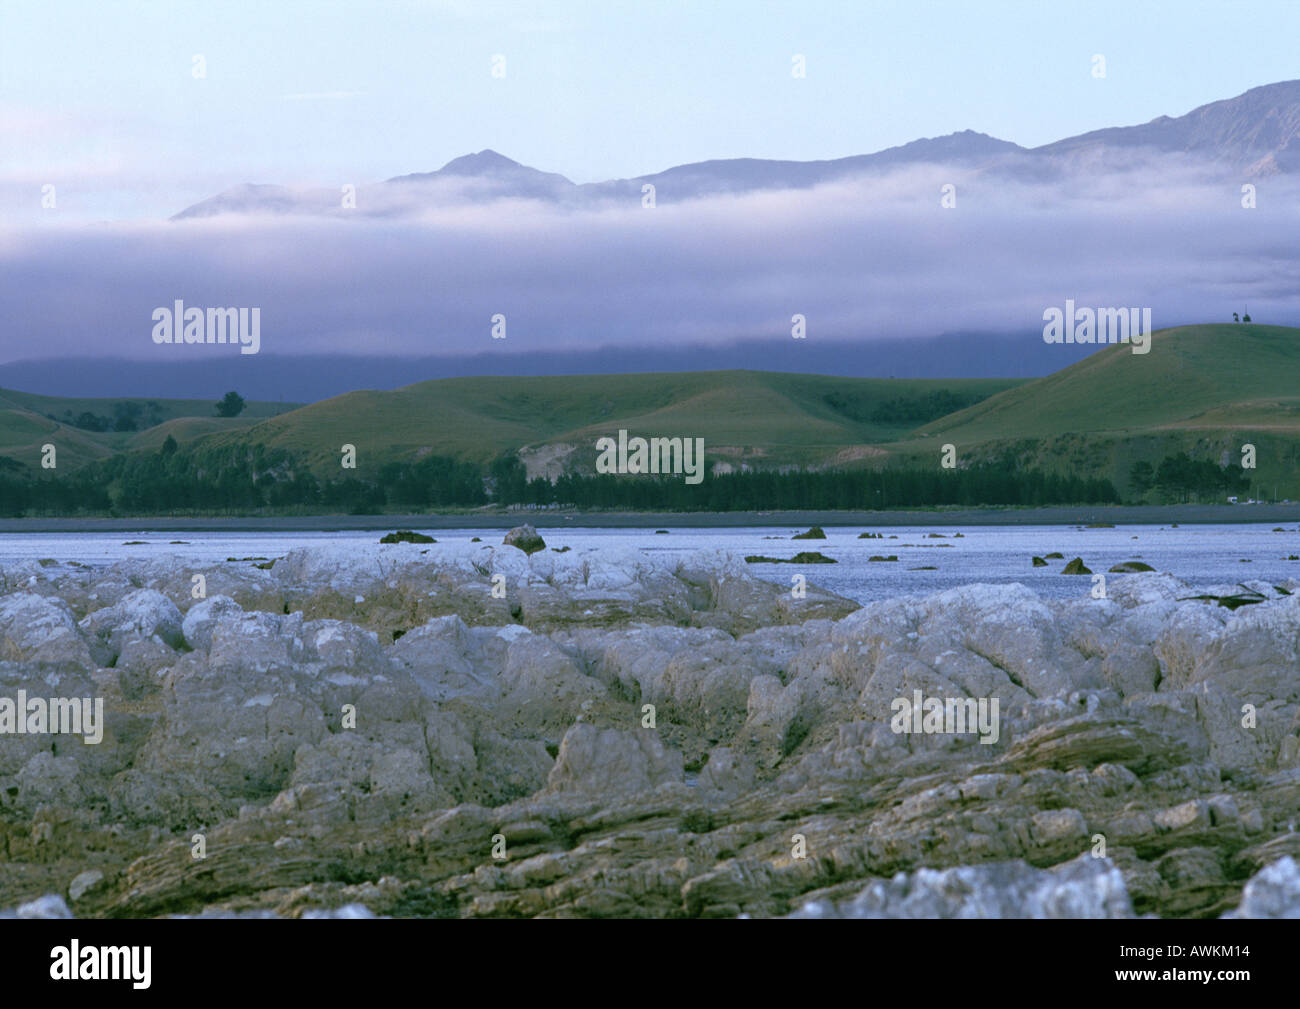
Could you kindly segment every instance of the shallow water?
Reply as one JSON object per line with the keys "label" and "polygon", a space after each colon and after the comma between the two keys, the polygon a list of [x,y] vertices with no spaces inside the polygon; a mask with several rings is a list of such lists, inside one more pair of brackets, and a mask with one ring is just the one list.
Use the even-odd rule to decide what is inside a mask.
{"label": "shallow water", "polygon": [[[862,602],[905,593],[932,592],[971,582],[1024,583],[1045,597],[1064,598],[1088,594],[1092,579],[1059,574],[1066,562],[1077,555],[1096,573],[1125,560],[1139,560],[1199,586],[1259,579],[1274,583],[1300,577],[1300,562],[1286,558],[1300,552],[1300,531],[1294,525],[1251,524],[1172,526],[1131,525],[1105,529],[1054,526],[900,527],[865,530],[861,527],[827,528],[827,540],[792,541],[793,527],[757,527],[714,529],[670,529],[669,535],[656,535],[653,530],[570,528],[541,530],[550,548],[568,546],[575,550],[620,547],[674,555],[701,549],[727,549],[742,554],[789,558],[802,551],[817,551],[838,561],[835,565],[754,564],[749,568],[757,576],[787,586],[795,573],[805,574],[810,582]],[[248,557],[273,558],[299,547],[376,544],[381,534],[373,531],[317,532],[161,533],[142,528],[137,532],[6,534],[0,536],[0,563],[43,558],[100,565],[127,558],[175,553],[201,564]],[[425,530],[442,543],[467,543],[474,535],[491,544],[501,543],[501,529]],[[1041,568],[1032,568],[1030,557],[1055,551],[1065,555]],[[898,562],[870,562],[871,555],[897,555]],[[883,539],[857,539],[861,531],[881,531]]]}

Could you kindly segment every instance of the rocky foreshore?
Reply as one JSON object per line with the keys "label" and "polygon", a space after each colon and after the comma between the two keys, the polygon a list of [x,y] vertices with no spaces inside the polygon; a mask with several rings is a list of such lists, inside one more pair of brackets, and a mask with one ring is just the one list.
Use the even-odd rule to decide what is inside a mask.
{"label": "rocky foreshore", "polygon": [[[754,577],[741,557],[705,552],[683,560],[616,550],[526,553],[512,546],[399,543],[360,550],[329,547],[199,568],[172,557],[98,567],[38,562],[0,567],[0,906],[10,915],[666,916],[951,917],[1300,916],[1300,583],[1246,583],[1262,601],[1232,609],[1214,603],[1242,586],[1189,586],[1160,572],[1110,576],[1105,599],[1047,602],[1022,585],[978,585],[859,604],[808,586],[791,590]],[[54,710],[69,699],[103,701],[98,733],[55,732]],[[47,705],[48,725],[17,705],[20,695]]]}

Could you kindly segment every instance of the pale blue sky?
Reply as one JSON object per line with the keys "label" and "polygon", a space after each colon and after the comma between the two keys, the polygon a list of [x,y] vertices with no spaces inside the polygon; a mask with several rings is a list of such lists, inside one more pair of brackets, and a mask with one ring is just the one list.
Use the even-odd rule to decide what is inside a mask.
{"label": "pale blue sky", "polygon": [[[917,2],[623,2],[607,0],[532,3],[455,0],[420,2],[77,2],[5,0],[0,5],[0,212],[16,211],[18,193],[47,182],[60,184],[61,209],[85,218],[161,217],[237,182],[364,182],[438,167],[455,156],[487,147],[580,182],[647,173],[688,161],[741,156],[806,160],[858,154],[967,127],[1030,146],[1100,127],[1142,122],[1297,76],[1300,2],[1274,2]],[[807,79],[790,76],[792,55],[806,56]],[[506,56],[506,78],[489,74],[493,54]],[[194,53],[206,57],[206,80],[190,74]],[[1105,80],[1092,77],[1092,56],[1108,60]]]}

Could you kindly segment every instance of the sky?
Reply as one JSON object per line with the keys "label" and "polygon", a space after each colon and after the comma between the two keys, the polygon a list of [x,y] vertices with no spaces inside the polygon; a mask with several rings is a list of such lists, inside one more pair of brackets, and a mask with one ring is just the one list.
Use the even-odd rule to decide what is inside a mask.
{"label": "sky", "polygon": [[[1296,77],[1300,3],[1071,2],[517,3],[471,0],[416,3],[125,3],[0,0],[0,362],[103,357],[192,361],[227,348],[160,347],[149,337],[159,305],[258,307],[262,354],[404,356],[567,352],[598,347],[708,346],[790,338],[795,315],[806,317],[808,340],[866,343],[960,332],[1031,333],[1049,306],[1152,307],[1156,327],[1226,319],[1248,303],[1257,320],[1299,324],[1300,176],[1283,176],[1261,187],[1257,211],[1244,213],[1237,190],[1173,163],[1135,163],[1119,176],[997,183],[932,165],[797,190],[695,199],[646,213],[638,203],[576,211],[529,200],[439,204],[401,220],[236,216],[172,223],[175,212],[243,182],[340,188],[428,170],[485,147],[580,183],[633,176],[708,158],[830,159],[972,128],[1030,147],[1096,128],[1145,122]],[[949,182],[962,194],[956,210],[940,208],[938,193]],[[508,319],[508,340],[494,343],[490,319]],[[740,350],[732,366],[763,366]],[[1000,373],[1024,374],[1013,360]]]}
{"label": "sky", "polygon": [[[1040,0],[691,2],[441,0],[355,3],[247,0],[139,2],[7,0],[0,4],[0,215],[30,220],[41,184],[57,184],[64,216],[95,220],[165,216],[237,183],[362,183],[439,167],[456,156],[488,148],[580,183],[646,174],[678,164],[720,157],[819,159],[854,155],[969,128],[1030,147],[1104,126],[1141,123],[1297,75],[1300,4],[1293,2],[1173,2]],[[792,77],[794,56],[804,56],[807,77]],[[1097,54],[1106,57],[1106,78],[1091,75]],[[504,77],[492,77],[492,57],[505,57]],[[194,56],[203,57],[205,77],[194,77]]]}

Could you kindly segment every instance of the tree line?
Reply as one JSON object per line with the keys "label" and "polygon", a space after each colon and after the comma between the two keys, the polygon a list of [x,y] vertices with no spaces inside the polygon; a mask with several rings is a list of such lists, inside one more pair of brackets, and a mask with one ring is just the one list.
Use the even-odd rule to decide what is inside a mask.
{"label": "tree line", "polygon": [[90,464],[67,476],[32,476],[12,461],[1,458],[0,511],[5,516],[103,514],[241,514],[258,512],[378,514],[390,509],[417,511],[476,507],[488,504],[550,506],[611,510],[714,511],[861,509],[943,506],[1090,504],[1118,502],[1118,494],[1110,480],[1055,474],[988,463],[962,469],[916,468],[846,471],[741,472],[711,476],[699,485],[689,485],[680,477],[565,474],[554,481],[528,477],[517,457],[500,458],[486,466],[440,456],[386,464],[369,474],[343,470],[337,478],[320,478],[303,460],[284,449],[257,445],[181,449],[170,436],[159,450],[118,455]]}
{"label": "tree line", "polygon": [[[163,409],[157,401],[126,400],[112,403],[112,415],[97,414],[85,409],[75,416],[70,409],[65,409],[61,416],[51,412],[44,415],[50,419],[76,428],[93,432],[133,432],[150,428],[163,422]],[[236,417],[245,409],[246,401],[236,391],[229,391],[214,407],[214,415],[218,417]]]}
{"label": "tree line", "polygon": [[47,418],[80,429],[95,432],[133,432],[154,426],[162,422],[162,409],[156,401],[125,401],[114,403],[112,415],[95,414],[87,409],[74,416],[70,410],[65,410],[62,416],[47,412]]}
{"label": "tree line", "polygon": [[1033,470],[1015,472],[990,465],[964,469],[906,468],[848,471],[741,472],[711,476],[699,485],[688,485],[679,477],[630,477],[566,474],[553,482],[538,478],[527,482],[525,493],[503,503],[572,506],[582,509],[692,511],[822,510],[856,510],[938,506],[1027,505],[1118,503],[1119,497],[1110,480],[1055,475]]}
{"label": "tree line", "polygon": [[1250,487],[1250,480],[1242,468],[1234,466],[1221,467],[1209,460],[1193,460],[1185,451],[1165,456],[1155,468],[1147,461],[1135,462],[1130,471],[1130,483],[1139,498],[1148,494],[1154,489],[1168,503],[1186,503],[1199,502],[1204,496],[1220,502],[1230,495],[1245,493]]}
{"label": "tree line", "polygon": [[836,392],[827,393],[822,400],[834,410],[854,420],[893,425],[919,425],[951,414],[988,398],[987,394],[976,392],[956,392],[942,387],[923,395],[898,396],[881,402],[872,403]]}

